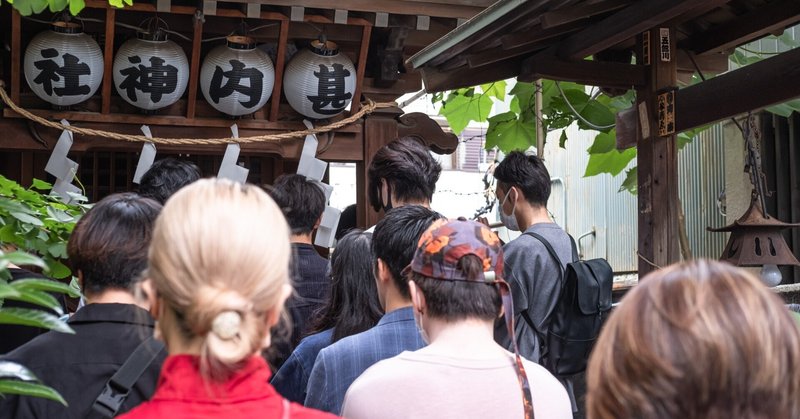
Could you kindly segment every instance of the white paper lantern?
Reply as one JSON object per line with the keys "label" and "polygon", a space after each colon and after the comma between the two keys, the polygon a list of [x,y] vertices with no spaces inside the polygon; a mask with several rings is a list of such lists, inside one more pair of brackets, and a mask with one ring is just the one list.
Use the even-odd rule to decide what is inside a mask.
{"label": "white paper lantern", "polygon": [[315,119],[324,119],[340,114],[352,100],[356,83],[356,70],[351,60],[345,54],[340,54],[335,43],[331,42],[313,41],[309,49],[305,49],[298,52],[287,66],[284,73],[284,93],[291,107],[304,116]]}
{"label": "white paper lantern", "polygon": [[104,65],[102,52],[96,41],[82,31],[80,24],[65,22],[55,22],[50,30],[39,33],[29,43],[24,56],[24,73],[29,86],[38,97],[57,106],[68,106],[80,103],[88,99],[97,91],[103,78]]}
{"label": "white paper lantern", "polygon": [[114,84],[119,94],[124,100],[132,105],[147,111],[153,111],[173,104],[181,98],[187,86],[190,72],[188,60],[182,48],[174,42],[166,39],[166,35],[159,31],[155,33],[140,32],[135,39],[128,40],[121,46],[114,59],[113,68],[113,76]]}
{"label": "white paper lantern", "polygon": [[233,116],[238,116],[250,114],[263,107],[271,96],[275,77],[274,67],[268,55],[263,51],[257,48],[254,41],[250,38],[239,36],[230,36],[227,44],[214,48],[206,57],[201,67],[200,76],[200,87],[203,94],[209,104],[220,112]]}

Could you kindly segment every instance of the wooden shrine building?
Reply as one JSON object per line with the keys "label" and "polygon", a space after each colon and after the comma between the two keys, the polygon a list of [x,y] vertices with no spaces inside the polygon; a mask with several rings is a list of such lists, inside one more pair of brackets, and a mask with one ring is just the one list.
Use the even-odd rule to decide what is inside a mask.
{"label": "wooden shrine building", "polygon": [[[0,50],[0,79],[13,102],[37,116],[54,121],[65,119],[75,126],[125,134],[140,134],[140,125],[147,124],[157,138],[229,138],[231,124],[236,123],[242,137],[304,130],[303,117],[288,105],[282,82],[291,56],[318,38],[334,42],[355,66],[355,89],[350,110],[329,119],[314,121],[315,126],[329,124],[355,114],[366,101],[390,102],[404,94],[422,90],[420,73],[407,68],[404,61],[492,4],[492,0],[281,0],[235,1],[138,0],[131,6],[116,9],[103,0],[86,0],[86,7],[74,20],[102,49],[104,74],[98,91],[86,100],[74,106],[54,107],[33,94],[24,71],[24,54],[35,34],[48,30],[49,22],[64,16],[47,12],[24,18],[5,1],[0,7],[0,39],[5,47]],[[115,57],[124,41],[136,37],[136,28],[150,18],[158,18],[169,31],[169,39],[177,43],[188,58],[189,78],[185,92],[171,106],[146,113],[124,101],[113,84],[112,69]],[[400,135],[416,135],[438,152],[454,152],[457,143],[455,135],[444,133],[439,125],[423,114],[404,115],[398,107],[380,109],[330,133],[319,135],[318,158],[330,162],[356,162],[358,219],[361,226],[373,224],[379,215],[367,209],[365,175],[369,159],[379,147]],[[253,113],[233,119],[211,107],[199,90],[200,64],[212,48],[225,43],[225,37],[232,34],[248,36],[271,55],[275,74],[271,97],[265,105]],[[80,164],[77,175],[92,201],[107,194],[134,189],[132,178],[142,144],[76,134],[69,155]],[[46,179],[44,167],[60,133],[57,129],[42,127],[0,103],[0,174],[29,185],[33,177]],[[278,174],[295,172],[303,144],[303,137],[293,139],[242,144],[240,161],[250,170],[248,181],[268,185]],[[158,155],[178,155],[195,161],[207,177],[216,173],[226,145],[158,145]]]}

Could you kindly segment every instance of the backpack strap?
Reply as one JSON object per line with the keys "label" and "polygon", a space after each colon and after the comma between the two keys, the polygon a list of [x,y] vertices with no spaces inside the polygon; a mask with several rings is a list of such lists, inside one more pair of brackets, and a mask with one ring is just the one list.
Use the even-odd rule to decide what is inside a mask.
{"label": "backpack strap", "polygon": [[94,402],[92,409],[104,417],[110,418],[115,416],[127,397],[132,388],[145,371],[165,348],[164,343],[152,337],[150,337],[139,344],[133,352],[109,380],[106,384],[103,390]]}
{"label": "backpack strap", "polygon": [[[543,244],[550,255],[558,264],[561,269],[559,270],[560,274],[560,277],[563,281],[564,269],[564,265],[552,246],[549,241],[542,236],[536,233],[532,232],[526,232],[522,234],[524,234],[535,238]],[[576,256],[577,252],[574,240],[570,237],[572,244],[574,256]]]}

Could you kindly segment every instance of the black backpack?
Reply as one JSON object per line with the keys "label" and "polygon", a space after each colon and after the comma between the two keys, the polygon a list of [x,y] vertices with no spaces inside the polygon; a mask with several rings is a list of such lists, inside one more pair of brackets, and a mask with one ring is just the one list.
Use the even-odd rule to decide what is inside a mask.
{"label": "black backpack", "polygon": [[[561,271],[562,290],[557,303],[550,316],[550,324],[547,336],[539,339],[543,346],[541,364],[556,376],[569,376],[585,371],[590,353],[604,323],[610,313],[612,302],[613,270],[605,259],[579,260],[575,243],[570,235],[574,262],[566,264],[566,271]],[[528,232],[527,234],[541,241],[558,266],[564,266],[551,245],[546,239],[536,233]],[[522,315],[531,328],[536,332],[526,310]]]}

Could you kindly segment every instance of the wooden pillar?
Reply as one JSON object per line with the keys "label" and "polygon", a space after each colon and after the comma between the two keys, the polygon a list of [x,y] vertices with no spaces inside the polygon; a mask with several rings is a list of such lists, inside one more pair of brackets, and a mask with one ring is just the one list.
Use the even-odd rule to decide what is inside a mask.
{"label": "wooden pillar", "polygon": [[398,133],[398,123],[394,116],[381,116],[376,112],[365,119],[364,126],[364,139],[363,160],[356,165],[357,176],[356,183],[357,197],[356,201],[357,207],[357,225],[361,228],[368,228],[376,224],[379,219],[383,216],[383,212],[375,212],[373,208],[369,205],[367,187],[368,187],[367,176],[367,171],[374,155],[377,150],[397,137]]}
{"label": "wooden pillar", "polygon": [[[677,223],[679,206],[678,183],[677,145],[673,122],[673,132],[666,135],[660,131],[665,125],[659,126],[659,95],[677,87],[677,66],[676,33],[673,26],[669,28],[654,28],[641,36],[639,56],[643,64],[649,65],[648,82],[644,88],[637,90],[636,105],[639,109],[638,152],[638,262],[640,278],[658,267],[663,267],[680,260]],[[663,36],[669,34],[669,39],[666,43]]]}

